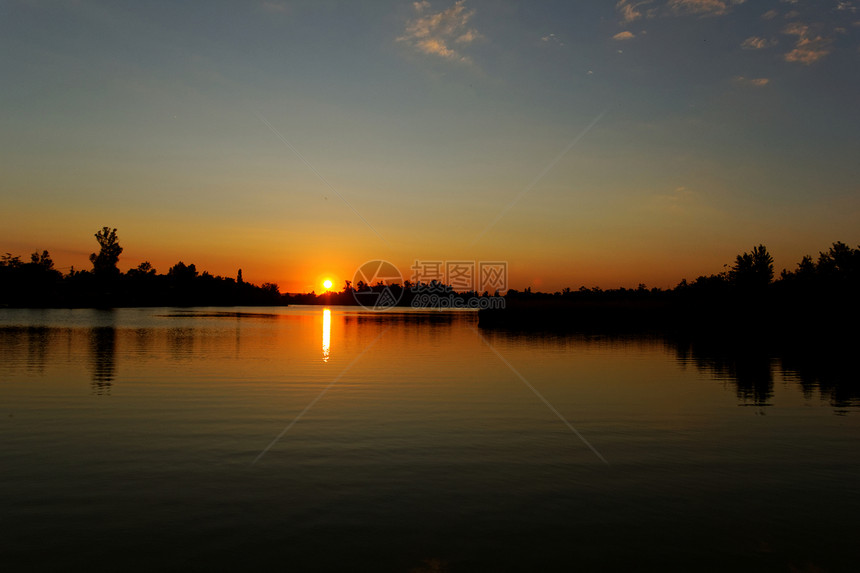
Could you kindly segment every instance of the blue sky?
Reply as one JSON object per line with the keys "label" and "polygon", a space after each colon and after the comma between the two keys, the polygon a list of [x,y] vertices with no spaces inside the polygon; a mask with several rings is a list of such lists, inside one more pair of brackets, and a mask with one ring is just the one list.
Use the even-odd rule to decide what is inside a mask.
{"label": "blue sky", "polygon": [[286,290],[305,290],[323,273],[346,279],[365,259],[386,258],[406,270],[415,258],[508,260],[513,287],[672,285],[682,278],[717,271],[737,253],[762,241],[785,267],[837,240],[859,243],[860,13],[853,2],[698,0],[594,2],[53,2],[33,1],[0,3],[0,144],[1,250],[21,254],[48,247],[61,266],[86,267],[96,228],[115,226],[125,247],[121,267],[149,259],[162,271],[180,259],[225,275],[242,265],[246,279],[278,281]]}

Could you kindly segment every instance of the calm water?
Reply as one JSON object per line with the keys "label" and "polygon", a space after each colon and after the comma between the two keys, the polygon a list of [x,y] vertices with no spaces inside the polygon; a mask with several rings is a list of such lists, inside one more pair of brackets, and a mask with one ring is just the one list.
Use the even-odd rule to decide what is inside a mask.
{"label": "calm water", "polygon": [[857,570],[860,498],[860,403],[848,380],[795,371],[768,357],[730,357],[661,340],[516,335],[479,330],[475,313],[370,313],[345,308],[293,307],[285,309],[0,310],[0,561],[4,569],[175,570],[274,569],[296,571],[455,571],[698,570],[846,571]]}

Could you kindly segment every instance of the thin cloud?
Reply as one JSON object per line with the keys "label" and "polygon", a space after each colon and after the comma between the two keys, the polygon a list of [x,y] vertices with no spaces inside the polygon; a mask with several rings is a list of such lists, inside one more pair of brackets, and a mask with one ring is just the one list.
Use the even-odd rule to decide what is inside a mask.
{"label": "thin cloud", "polygon": [[776,44],[776,41],[760,37],[755,36],[751,36],[745,40],[741,43],[741,48],[745,50],[757,50],[764,49]]}
{"label": "thin cloud", "polygon": [[405,33],[396,40],[405,43],[425,54],[437,56],[448,60],[464,62],[471,62],[470,58],[459,51],[462,47],[466,46],[483,37],[475,28],[469,26],[469,22],[475,13],[475,9],[469,10],[465,7],[465,0],[460,0],[448,9],[437,12],[430,12],[431,4],[425,0],[413,3],[415,17],[407,23]]}
{"label": "thin cloud", "polygon": [[564,43],[553,33],[551,33],[541,37],[541,41],[548,44],[555,44],[559,46],[564,46]]}
{"label": "thin cloud", "polygon": [[789,35],[795,35],[800,37],[807,35],[809,30],[809,26],[805,24],[801,23],[790,23],[783,29],[783,33]]}
{"label": "thin cloud", "polygon": [[733,81],[738,84],[743,85],[754,87],[764,87],[770,83],[770,79],[766,78],[747,78],[743,76],[736,76]]}
{"label": "thin cloud", "polygon": [[467,44],[472,42],[481,37],[481,36],[477,31],[473,29],[469,29],[458,37],[454,42],[462,44]]}
{"label": "thin cloud", "polygon": [[747,0],[668,0],[660,5],[654,6],[654,0],[619,0],[616,4],[616,10],[620,18],[619,25],[626,26],[642,18],[652,18],[659,15],[697,15],[701,17],[712,16],[720,16],[730,13],[734,6],[742,4]]}
{"label": "thin cloud", "polygon": [[[783,54],[784,61],[808,66],[820,61],[829,55],[835,48],[834,37],[840,34],[848,36],[848,25],[856,27],[859,23],[849,16],[859,11],[857,6],[860,0],[833,0],[829,10],[822,10],[816,4],[797,0],[779,0],[780,9],[771,9],[761,14],[761,19],[770,22],[769,26],[786,26],[780,31],[787,36],[794,36],[788,43],[773,37],[775,30],[771,30],[765,35],[752,35],[740,42],[740,49],[751,51],[763,50],[785,42],[788,46]],[[700,18],[725,16],[732,13],[736,7],[745,4],[747,0],[618,0],[615,5],[622,30],[611,37],[617,41],[628,41],[645,34],[645,29],[635,33],[624,29],[639,19],[691,16]],[[813,16],[817,22],[812,24],[807,24]],[[778,24],[779,20],[783,20],[783,24]]]}
{"label": "thin cloud", "polygon": [[801,23],[795,22],[790,24],[783,29],[783,33],[787,35],[796,36],[796,40],[793,48],[783,56],[786,62],[799,63],[805,65],[810,65],[826,57],[831,51],[831,40],[819,34],[814,34],[808,25]]}
{"label": "thin cloud", "polygon": [[640,7],[646,6],[652,3],[652,0],[642,0],[637,2],[630,0],[619,0],[616,5],[616,9],[621,18],[621,24],[628,24],[645,17],[650,17],[653,11],[647,11],[643,13],[642,9]]}
{"label": "thin cloud", "polygon": [[831,53],[830,40],[819,36],[813,38],[801,38],[796,45],[794,49],[785,54],[784,59],[788,62],[800,63],[806,65],[810,65],[820,60]]}
{"label": "thin cloud", "polygon": [[676,14],[690,14],[704,16],[718,16],[727,14],[731,10],[731,6],[744,3],[746,0],[669,0],[667,7],[670,11]]}

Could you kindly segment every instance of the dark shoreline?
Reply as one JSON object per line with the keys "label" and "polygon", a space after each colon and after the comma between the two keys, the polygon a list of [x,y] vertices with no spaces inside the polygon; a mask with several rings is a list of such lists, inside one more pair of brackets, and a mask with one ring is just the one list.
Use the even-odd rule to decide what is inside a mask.
{"label": "dark shoreline", "polygon": [[495,328],[581,332],[707,333],[731,334],[744,337],[757,334],[794,336],[837,330],[855,332],[860,318],[860,305],[856,297],[839,296],[806,298],[781,296],[735,294],[731,296],[686,298],[665,291],[657,296],[640,298],[608,296],[594,299],[532,298],[506,297],[505,309],[479,309],[479,327]]}
{"label": "dark shoreline", "polygon": [[709,305],[689,304],[668,300],[648,305],[637,305],[629,301],[593,302],[528,301],[518,300],[502,310],[479,310],[479,329],[492,340],[495,335],[532,340],[555,339],[565,344],[578,339],[618,341],[647,339],[658,342],[674,353],[678,360],[733,383],[739,399],[746,404],[768,406],[773,395],[776,372],[797,381],[807,395],[817,394],[833,406],[837,414],[846,414],[860,399],[860,375],[855,358],[860,339],[857,304],[847,308],[837,303],[809,305],[806,312],[798,312],[797,307],[781,307],[773,302],[756,305],[722,302]]}

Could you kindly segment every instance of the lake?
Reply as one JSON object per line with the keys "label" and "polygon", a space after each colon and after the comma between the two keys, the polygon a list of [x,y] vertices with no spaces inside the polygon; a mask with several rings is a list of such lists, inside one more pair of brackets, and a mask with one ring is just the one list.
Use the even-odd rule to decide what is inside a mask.
{"label": "lake", "polygon": [[860,414],[856,373],[802,366],[767,355],[734,356],[666,338],[513,333],[480,329],[475,312],[400,311],[376,313],[346,306],[224,309],[0,310],[0,561],[6,570],[262,570],[415,572],[649,570],[856,571],[860,530]]}

